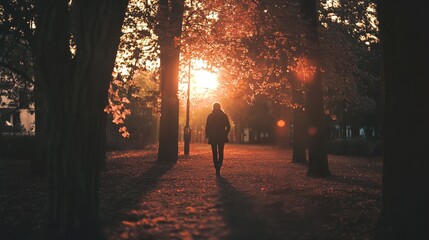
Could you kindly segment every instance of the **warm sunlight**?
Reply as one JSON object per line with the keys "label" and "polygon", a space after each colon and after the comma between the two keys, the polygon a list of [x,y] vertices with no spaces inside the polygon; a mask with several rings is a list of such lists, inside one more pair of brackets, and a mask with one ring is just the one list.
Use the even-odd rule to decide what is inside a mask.
{"label": "warm sunlight", "polygon": [[[192,60],[191,67],[190,65],[191,70],[190,79],[191,77],[190,88],[190,94],[192,99],[203,99],[208,97],[209,95],[214,93],[217,89],[219,84],[218,79],[217,69],[209,68],[207,64],[202,60]],[[183,74],[183,79],[180,84],[179,88],[182,93],[186,95],[188,85],[187,83],[189,75],[188,74],[189,68],[187,68]]]}
{"label": "warm sunlight", "polygon": [[216,90],[218,86],[217,74],[216,73],[205,70],[198,70],[193,72],[193,76],[194,78],[191,82],[191,87],[193,91],[194,89],[194,93],[199,94],[203,94],[211,90]]}

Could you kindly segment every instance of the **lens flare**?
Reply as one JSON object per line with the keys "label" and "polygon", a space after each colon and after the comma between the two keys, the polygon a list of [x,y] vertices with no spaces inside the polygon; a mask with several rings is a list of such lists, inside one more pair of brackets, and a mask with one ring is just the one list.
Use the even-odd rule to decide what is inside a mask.
{"label": "lens flare", "polygon": [[198,92],[203,92],[211,90],[216,90],[218,86],[217,74],[216,73],[205,70],[197,70],[193,72],[194,78],[192,82],[191,83],[193,90],[197,91]]}
{"label": "lens flare", "polygon": [[278,120],[277,122],[277,126],[281,128],[286,126],[286,122],[283,120]]}

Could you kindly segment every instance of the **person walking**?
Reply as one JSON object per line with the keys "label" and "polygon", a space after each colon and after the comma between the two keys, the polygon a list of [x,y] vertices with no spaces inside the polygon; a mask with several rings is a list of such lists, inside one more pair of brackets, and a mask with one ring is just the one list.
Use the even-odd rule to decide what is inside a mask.
{"label": "person walking", "polygon": [[221,105],[218,103],[214,103],[212,112],[208,115],[205,130],[206,138],[208,138],[208,144],[210,144],[212,149],[213,159],[214,166],[216,170],[216,175],[220,175],[220,170],[223,163],[224,153],[224,147],[225,143],[229,142],[228,138],[228,134],[230,130],[230,125],[229,120],[227,116],[221,109]]}

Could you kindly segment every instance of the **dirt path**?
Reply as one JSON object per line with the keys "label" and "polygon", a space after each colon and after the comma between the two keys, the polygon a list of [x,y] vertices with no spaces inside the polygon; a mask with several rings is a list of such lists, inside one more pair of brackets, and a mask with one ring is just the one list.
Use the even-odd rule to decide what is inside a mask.
{"label": "dirt path", "polygon": [[104,172],[101,179],[101,214],[108,239],[283,239],[371,239],[372,229],[376,222],[380,207],[382,163],[381,159],[337,156],[329,156],[330,166],[333,176],[327,179],[306,178],[306,166],[291,164],[291,152],[287,150],[279,150],[268,146],[226,145],[224,165],[220,177],[216,177],[210,154],[210,146],[205,145],[191,145],[191,154],[187,157],[181,156],[176,165],[156,163],[156,150],[143,151],[113,152],[109,154],[108,171]]}
{"label": "dirt path", "polygon": [[[382,161],[378,158],[369,158],[334,156],[329,156],[329,163],[333,176],[327,179],[318,179],[306,177],[306,166],[291,164],[291,152],[287,150],[279,150],[268,146],[226,145],[224,165],[220,177],[216,177],[211,158],[210,148],[207,144],[191,145],[191,154],[187,157],[181,156],[175,165],[156,162],[156,150],[112,152],[108,153],[107,170],[101,175],[100,202],[100,212],[104,230],[108,239],[155,239],[159,240],[182,239],[270,240],[279,239],[285,240],[308,239],[371,239],[372,230],[380,210]],[[0,238],[10,240],[39,239],[42,232],[42,221],[45,198],[42,181],[30,177],[28,160],[0,160]]]}

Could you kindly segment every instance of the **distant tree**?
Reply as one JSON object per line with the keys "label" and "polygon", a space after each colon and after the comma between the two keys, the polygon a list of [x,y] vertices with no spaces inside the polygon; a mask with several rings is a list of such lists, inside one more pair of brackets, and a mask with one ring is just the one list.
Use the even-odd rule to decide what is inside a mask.
{"label": "distant tree", "polygon": [[0,27],[2,44],[0,44],[1,52],[0,68],[4,69],[4,73],[13,74],[14,78],[2,78],[2,80],[7,79],[13,81],[15,88],[11,89],[7,93],[8,97],[17,93],[24,93],[29,97],[24,100],[21,98],[20,104],[17,105],[17,109],[23,108],[35,102],[35,129],[37,149],[31,161],[31,171],[34,176],[45,176],[46,170],[46,146],[47,142],[46,131],[46,116],[45,89],[41,80],[40,72],[35,71],[37,64],[35,57],[37,50],[38,38],[35,33],[36,25],[36,17],[37,13],[35,1],[31,0],[23,0],[21,1],[13,0],[11,1],[1,1],[0,5],[2,9]]}
{"label": "distant tree", "polygon": [[0,1],[0,66],[1,82],[0,95],[4,96],[12,100],[17,108],[24,108],[34,101],[32,91],[34,84],[34,77],[32,53],[35,44],[34,37],[34,30],[31,25],[35,23],[35,11],[33,1]]}
{"label": "distant tree", "polygon": [[320,23],[326,27],[330,27],[331,25],[340,24],[347,29],[348,33],[357,41],[361,44],[370,47],[379,42],[378,35],[378,22],[376,8],[376,0],[338,0],[332,1],[328,0],[319,1],[322,6],[319,8],[320,16]]}
{"label": "distant tree", "polygon": [[[359,128],[363,127],[378,130],[381,124],[381,115],[380,58],[380,50],[377,15],[374,0],[366,0],[364,1],[322,1],[320,9],[320,24],[324,27],[320,28],[320,42],[324,61],[322,65],[323,69],[324,96],[326,108],[333,120],[342,126],[341,137],[345,137],[345,125],[351,126],[352,136],[359,136]],[[375,135],[379,135],[376,130]]]}
{"label": "distant tree", "polygon": [[[270,143],[273,139],[275,121],[274,120],[274,107],[271,100],[270,102],[265,96],[257,96],[250,106],[249,112],[247,116],[246,122],[248,123],[248,128],[252,129],[253,135],[256,139],[252,140],[252,143]],[[266,135],[266,134],[268,134],[268,139]]]}
{"label": "distant tree", "polygon": [[[129,118],[134,118],[142,112],[136,107],[140,104],[151,103],[153,98],[159,97],[159,89],[150,89],[150,91],[144,93],[145,99],[139,97],[142,90],[136,81],[136,73],[146,72],[150,73],[154,72],[159,74],[158,52],[159,48],[157,37],[154,32],[156,24],[154,14],[156,12],[155,3],[150,1],[130,0],[127,9],[122,29],[122,33],[114,70],[114,81],[111,82],[111,86],[109,92],[109,104],[106,110],[109,114],[109,121],[118,126],[109,128],[114,131],[116,135],[131,139],[136,139],[132,135],[141,135],[144,124],[140,124],[141,128],[139,130],[135,124],[132,132],[129,131],[130,127]],[[143,81],[152,82],[151,78]],[[159,82],[159,76],[154,79]],[[149,102],[144,102],[149,98]]]}
{"label": "distant tree", "polygon": [[326,124],[324,108],[322,81],[320,76],[321,56],[318,31],[318,16],[317,11],[318,5],[316,0],[303,0],[301,3],[301,10],[305,19],[307,20],[307,29],[305,39],[305,56],[308,60],[310,68],[309,78],[306,82],[308,90],[307,95],[308,132],[309,142],[309,149],[308,170],[307,175],[312,176],[324,177],[330,175],[326,146]]}
{"label": "distant tree", "polygon": [[[291,127],[292,133],[291,139],[293,152],[292,159],[293,163],[307,163],[306,149],[308,145],[307,140],[307,128],[306,95],[307,90],[304,81],[298,77],[296,65],[299,58],[302,53],[303,32],[305,32],[305,23],[300,15],[299,1],[272,1],[263,3],[267,9],[263,9],[265,18],[269,18],[269,27],[262,23],[262,27],[266,28],[265,33],[271,41],[276,42],[276,48],[268,47],[268,51],[273,53],[269,54],[272,58],[281,60],[273,63],[280,73],[279,76],[269,80],[267,86],[273,85],[275,86],[281,84],[281,87],[270,87],[266,93],[270,96],[274,97],[275,101],[285,106],[292,111]],[[280,96],[281,99],[276,99]]]}
{"label": "distant tree", "polygon": [[289,76],[290,81],[292,85],[292,90],[291,92],[293,105],[292,106],[293,119],[292,121],[293,125],[292,148],[293,146],[292,163],[307,163],[306,149],[308,145],[307,140],[307,131],[308,127],[307,122],[307,114],[305,110],[306,100],[304,92],[304,88],[301,83],[298,79],[295,72],[292,72]]}
{"label": "distant tree", "polygon": [[36,35],[39,39],[35,59],[37,63],[36,69],[41,75],[41,80],[46,88],[47,117],[48,129],[48,185],[47,206],[46,239],[102,239],[98,210],[98,183],[101,158],[104,158],[105,124],[106,116],[104,110],[107,104],[107,96],[122,25],[127,4],[126,0],[61,1],[55,0],[37,1],[38,14]]}
{"label": "distant tree", "polygon": [[378,9],[380,20],[381,39],[383,47],[383,82],[384,88],[383,126],[384,161],[383,166],[383,187],[382,208],[377,239],[429,239],[429,183],[428,174],[429,170],[428,151],[429,143],[428,139],[429,133],[429,102],[427,98],[427,86],[429,63],[429,18],[425,1],[410,1],[405,4],[399,1],[383,1],[378,1]]}
{"label": "distant tree", "polygon": [[[147,145],[156,143],[157,119],[159,114],[158,93],[159,88],[158,83],[158,72],[144,71],[137,71],[133,74],[133,78],[124,82],[116,79],[112,81],[109,91],[109,101],[108,110],[111,114],[108,117],[107,130],[109,147],[127,149],[133,148],[134,149],[142,148]],[[118,124],[120,126],[118,131]]]}
{"label": "distant tree", "polygon": [[179,113],[178,90],[179,61],[182,30],[182,23],[184,8],[184,0],[159,0],[157,16],[158,26],[156,30],[158,37],[158,42],[160,49],[160,81],[161,103],[160,129],[159,136],[158,161],[164,161],[173,162],[177,161],[178,153],[178,137],[179,129],[178,124],[179,120],[178,115]]}
{"label": "distant tree", "polygon": [[0,25],[0,96],[11,101],[9,103],[0,101],[1,106],[8,106],[16,111],[23,108],[28,108],[30,104],[34,102],[34,98],[32,90],[34,86],[33,67],[31,52],[28,45],[22,36],[17,36],[9,29],[5,29],[6,26]]}

